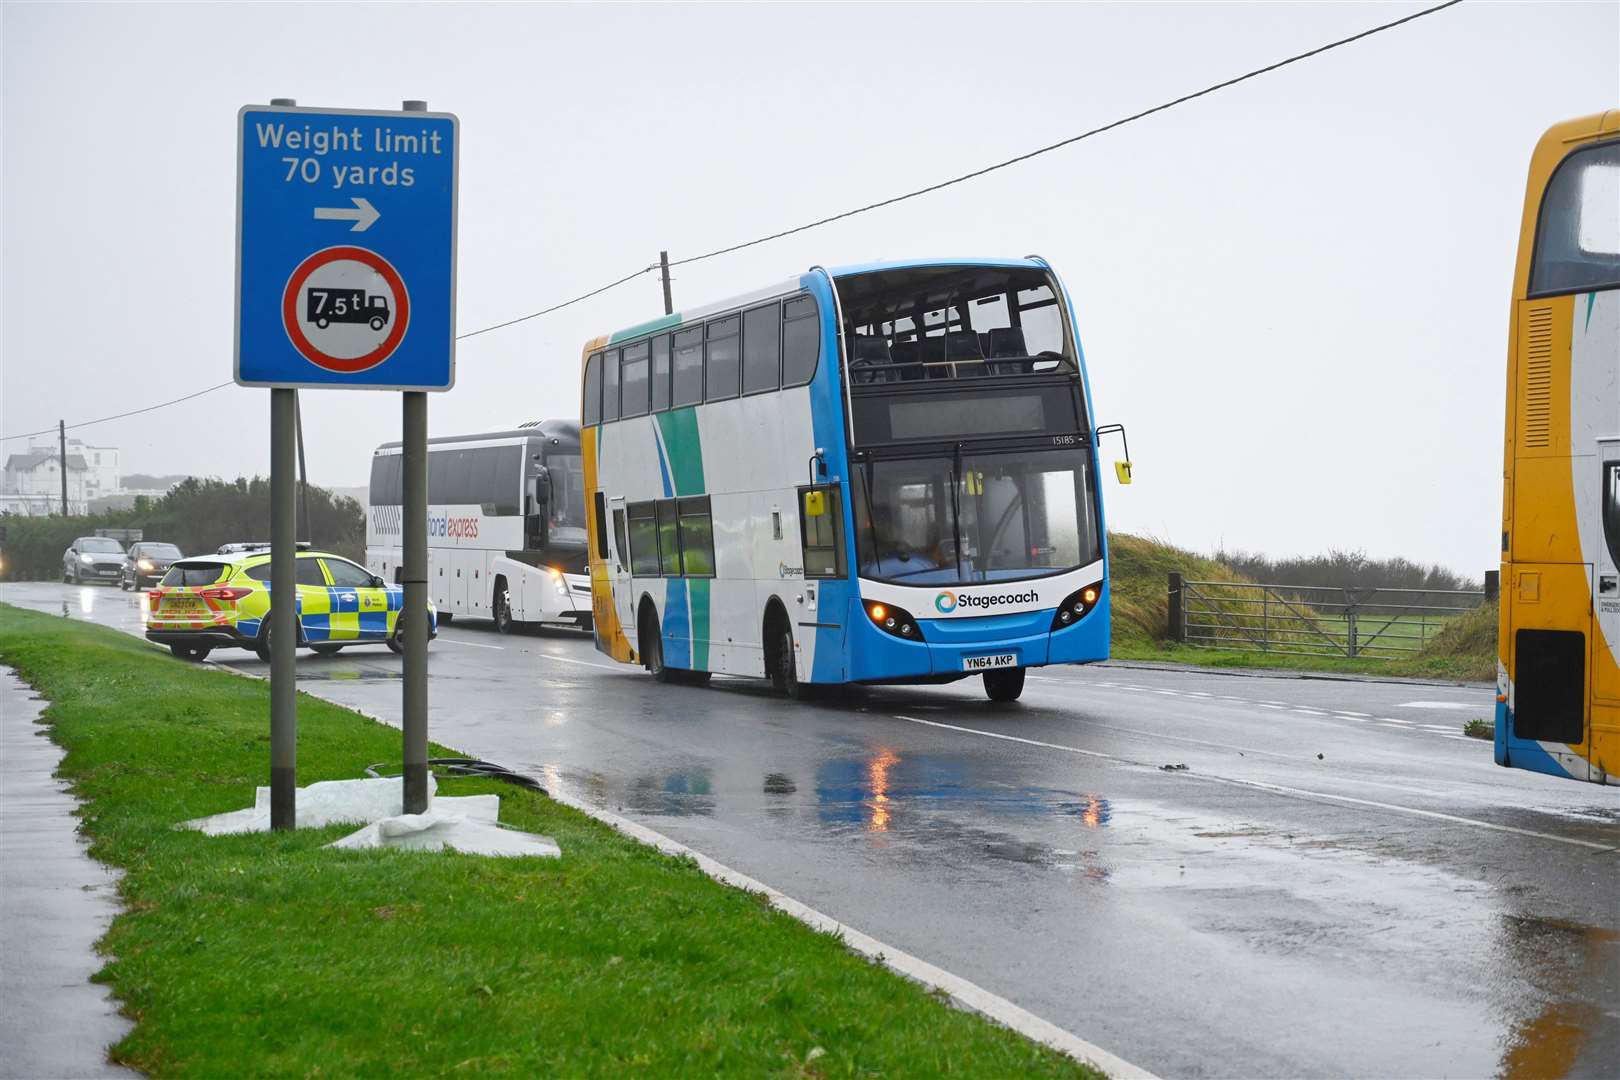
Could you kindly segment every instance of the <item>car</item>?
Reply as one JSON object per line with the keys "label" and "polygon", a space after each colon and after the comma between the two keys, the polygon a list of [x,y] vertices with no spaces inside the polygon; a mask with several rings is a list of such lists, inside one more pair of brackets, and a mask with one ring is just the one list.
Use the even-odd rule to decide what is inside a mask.
{"label": "car", "polygon": [[142,582],[155,584],[162,579],[172,562],[182,558],[182,553],[177,546],[164,542],[145,541],[132,544],[128,550],[119,578],[120,587],[126,590],[143,588]]}
{"label": "car", "polygon": [[[168,648],[178,658],[202,661],[216,648],[242,648],[256,652],[261,660],[270,660],[271,553],[261,548],[222,555],[188,557],[172,563],[158,586],[148,591],[145,637]],[[354,645],[380,644],[399,654],[403,651],[403,586],[390,584],[348,559],[326,551],[297,551],[298,647],[308,647],[318,654],[329,655]],[[428,638],[437,636],[437,614],[430,601],[428,609]]]}
{"label": "car", "polygon": [[79,585],[92,581],[104,581],[110,584],[116,582],[120,576],[125,558],[125,550],[118,541],[107,537],[84,536],[76,538],[63,554],[63,582]]}

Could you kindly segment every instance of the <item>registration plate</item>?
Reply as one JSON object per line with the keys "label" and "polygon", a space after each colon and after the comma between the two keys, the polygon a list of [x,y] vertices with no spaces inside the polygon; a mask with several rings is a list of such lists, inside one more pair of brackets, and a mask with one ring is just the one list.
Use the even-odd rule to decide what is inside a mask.
{"label": "registration plate", "polygon": [[997,668],[1017,667],[1017,654],[998,654],[996,655],[964,657],[962,661],[964,671],[978,671]]}
{"label": "registration plate", "polygon": [[198,612],[205,610],[202,602],[198,599],[185,597],[167,597],[163,600],[161,610],[167,613]]}

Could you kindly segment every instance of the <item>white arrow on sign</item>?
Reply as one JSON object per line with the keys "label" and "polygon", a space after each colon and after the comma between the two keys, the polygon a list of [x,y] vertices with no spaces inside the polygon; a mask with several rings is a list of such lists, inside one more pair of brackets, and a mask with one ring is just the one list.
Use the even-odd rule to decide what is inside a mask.
{"label": "white arrow on sign", "polygon": [[346,220],[353,221],[350,231],[365,231],[380,218],[380,214],[365,197],[351,197],[355,208],[324,208],[318,207],[314,209],[314,217],[318,220]]}

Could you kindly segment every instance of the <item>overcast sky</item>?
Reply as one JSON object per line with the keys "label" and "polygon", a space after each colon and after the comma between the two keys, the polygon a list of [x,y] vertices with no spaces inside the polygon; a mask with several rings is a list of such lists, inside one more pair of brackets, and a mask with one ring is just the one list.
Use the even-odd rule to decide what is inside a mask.
{"label": "overcast sky", "polygon": [[[385,109],[415,97],[462,119],[458,324],[464,332],[544,307],[657,260],[705,251],[956,175],[1417,9],[1406,4],[545,6],[3,5],[4,232],[0,432],[10,435],[150,404],[231,378],[236,109],[286,95],[305,105]],[[1099,423],[1126,423],[1138,477],[1129,489],[1106,482],[1109,525],[1206,550],[1222,544],[1280,555],[1340,547],[1442,562],[1473,574],[1497,562],[1508,297],[1528,153],[1547,125],[1620,103],[1620,5],[1470,3],[969,184],[678,271],[676,308],[720,299],[822,264],[941,254],[1047,255],[1074,293]],[[430,399],[430,434],[453,434],[577,412],[579,352],[585,338],[662,313],[655,275],[565,311],[462,343],[455,391]],[[268,470],[268,393],[230,387],[192,402],[77,433],[122,450],[125,472],[244,475]],[[399,436],[397,394],[324,391],[304,395],[310,477],[333,486],[364,484],[373,446]]]}

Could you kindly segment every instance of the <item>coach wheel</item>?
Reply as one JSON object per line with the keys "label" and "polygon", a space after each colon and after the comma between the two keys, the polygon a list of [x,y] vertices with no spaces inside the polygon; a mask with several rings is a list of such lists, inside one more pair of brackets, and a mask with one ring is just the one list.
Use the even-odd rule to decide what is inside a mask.
{"label": "coach wheel", "polygon": [[989,670],[983,676],[985,690],[990,700],[997,702],[1012,702],[1019,698],[1024,688],[1026,669],[1022,667]]}
{"label": "coach wheel", "polygon": [[178,658],[190,661],[199,662],[204,661],[211,651],[211,646],[195,645],[171,644],[169,647],[172,655]]}
{"label": "coach wheel", "polygon": [[508,585],[504,577],[497,578],[492,607],[492,614],[496,630],[504,635],[512,631],[514,623],[511,610]]}

